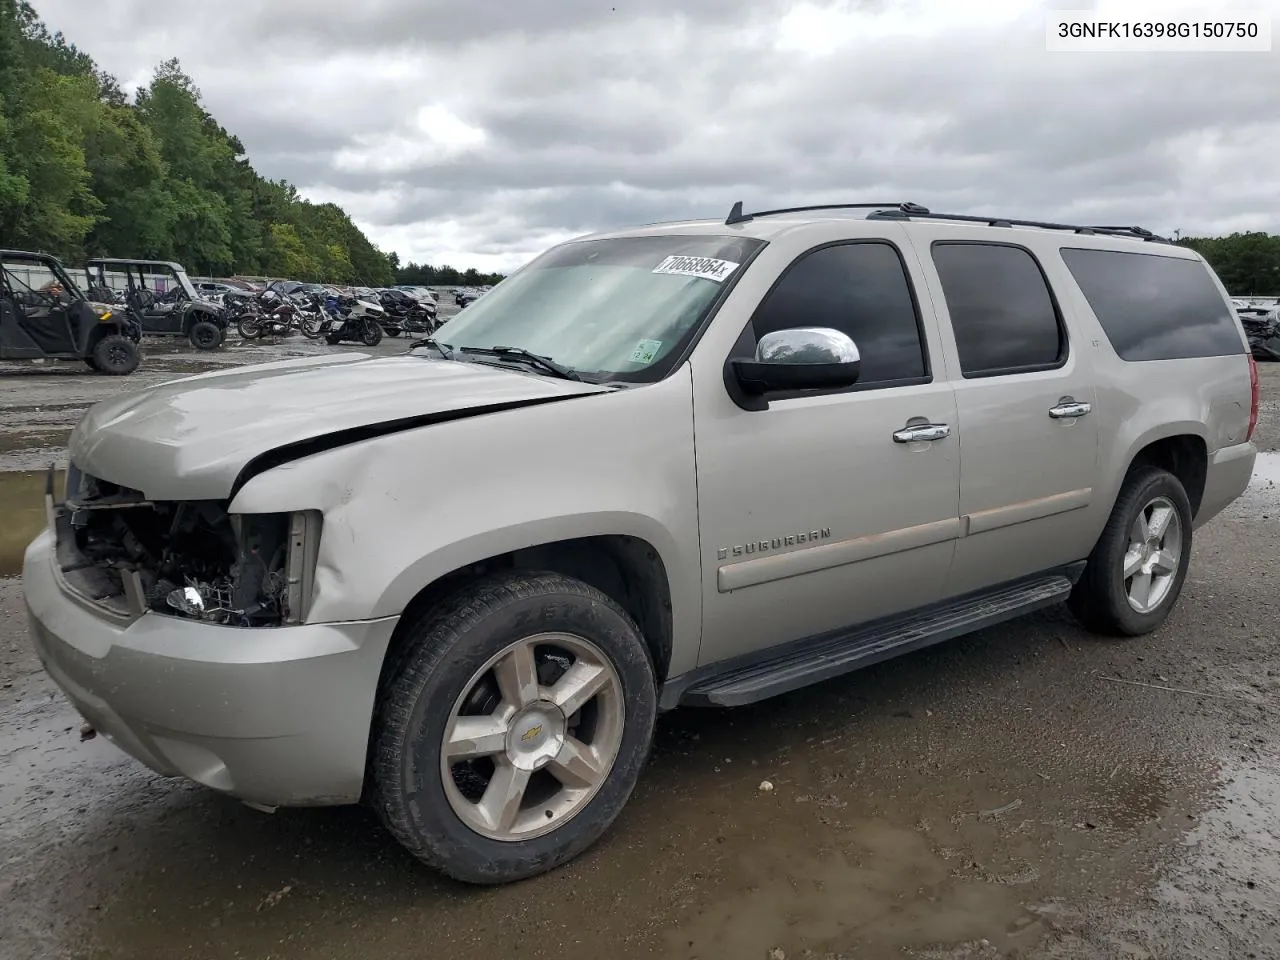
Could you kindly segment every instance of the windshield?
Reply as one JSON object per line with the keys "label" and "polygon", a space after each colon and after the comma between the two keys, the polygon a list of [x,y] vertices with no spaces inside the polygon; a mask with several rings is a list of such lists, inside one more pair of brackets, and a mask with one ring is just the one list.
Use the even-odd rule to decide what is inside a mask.
{"label": "windshield", "polygon": [[503,346],[519,348],[548,357],[582,374],[622,380],[652,380],[664,375],[736,272],[764,242],[750,238],[666,235],[571,242],[551,249],[446,322],[433,334],[436,340],[458,350]]}
{"label": "windshield", "polygon": [[197,294],[189,277],[184,270],[176,270],[174,275],[178,284],[190,299],[199,299],[199,295]]}

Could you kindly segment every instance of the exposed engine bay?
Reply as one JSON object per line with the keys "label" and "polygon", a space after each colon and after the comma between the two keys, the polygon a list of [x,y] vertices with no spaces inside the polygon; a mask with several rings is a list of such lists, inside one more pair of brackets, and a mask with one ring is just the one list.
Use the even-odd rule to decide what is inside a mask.
{"label": "exposed engine bay", "polygon": [[149,611],[238,627],[274,626],[302,620],[304,589],[309,590],[308,546],[313,548],[319,525],[312,531],[312,517],[302,514],[231,515],[225,501],[149,501],[139,492],[73,471],[68,474],[68,499],[55,508],[59,565],[68,584],[91,601],[121,615],[137,615]]}

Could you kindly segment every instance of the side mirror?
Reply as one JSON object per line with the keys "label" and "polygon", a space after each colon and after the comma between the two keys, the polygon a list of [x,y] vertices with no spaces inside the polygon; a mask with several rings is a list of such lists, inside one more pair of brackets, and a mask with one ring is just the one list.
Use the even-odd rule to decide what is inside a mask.
{"label": "side mirror", "polygon": [[761,338],[756,347],[754,359],[737,358],[731,361],[736,380],[743,391],[750,396],[759,397],[772,392],[813,389],[839,389],[855,385],[860,375],[860,354],[854,341],[842,332],[830,328],[800,327],[772,332]]}

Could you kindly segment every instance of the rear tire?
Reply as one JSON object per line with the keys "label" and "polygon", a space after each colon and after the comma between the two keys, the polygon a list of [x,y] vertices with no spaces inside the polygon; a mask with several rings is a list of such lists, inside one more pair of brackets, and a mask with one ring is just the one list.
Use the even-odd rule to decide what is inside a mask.
{"label": "rear tire", "polygon": [[262,335],[263,329],[260,319],[252,314],[243,314],[236,320],[237,330],[241,338],[248,340],[255,339]]}
{"label": "rear tire", "polygon": [[215,350],[222,344],[224,335],[223,331],[217,324],[207,320],[200,320],[193,324],[189,332],[188,338],[192,345],[200,350]]}
{"label": "rear tire", "polygon": [[393,338],[401,336],[402,330],[398,327],[389,327],[384,330],[386,335]]}
{"label": "rear tire", "polygon": [[[477,582],[415,623],[405,625],[410,634],[388,664],[380,694],[371,753],[372,803],[393,835],[419,860],[461,881],[478,884],[506,883],[543,873],[581,854],[607,830],[628,800],[650,751],[657,703],[654,670],[637,626],[614,601],[586,583],[553,573],[511,573]],[[460,720],[476,729],[461,732]]]}
{"label": "rear tire", "polygon": [[121,376],[130,374],[138,368],[140,358],[136,344],[125,336],[118,334],[110,334],[99,340],[93,348],[91,357],[96,371],[110,376]]}
{"label": "rear tire", "polygon": [[1136,636],[1152,632],[1166,620],[1174,607],[1184,583],[1190,559],[1193,515],[1187,493],[1178,478],[1157,467],[1142,467],[1132,471],[1123,484],[1109,520],[1088,561],[1085,571],[1069,597],[1068,606],[1079,621],[1092,631],[1111,636]]}

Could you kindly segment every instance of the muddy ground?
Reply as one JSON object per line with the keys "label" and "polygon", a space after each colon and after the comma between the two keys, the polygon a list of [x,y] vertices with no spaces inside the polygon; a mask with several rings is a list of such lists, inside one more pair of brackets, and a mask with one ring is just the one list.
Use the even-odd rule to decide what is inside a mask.
{"label": "muddy ground", "polygon": [[[475,890],[441,880],[405,856],[362,808],[259,813],[198,788],[153,776],[100,738],[81,743],[78,718],[39,669],[27,642],[18,581],[0,578],[0,959],[399,958],[764,958],[777,949],[787,958],[1280,958],[1280,603],[1276,596],[1280,550],[1280,453],[1270,454],[1246,497],[1197,535],[1189,583],[1171,621],[1151,637],[1121,643],[1093,638],[1057,609],[748,709],[675,713],[661,720],[654,759],[614,830],[587,855],[551,875],[497,890]],[[87,403],[127,384],[70,369],[0,367],[0,470],[29,471],[59,459],[66,432]],[[310,344],[244,346],[234,342],[215,359],[153,348],[132,386],[205,368],[327,348]],[[0,473],[4,550],[39,523],[38,479]],[[1280,368],[1264,367],[1263,450],[1280,451]]]}

